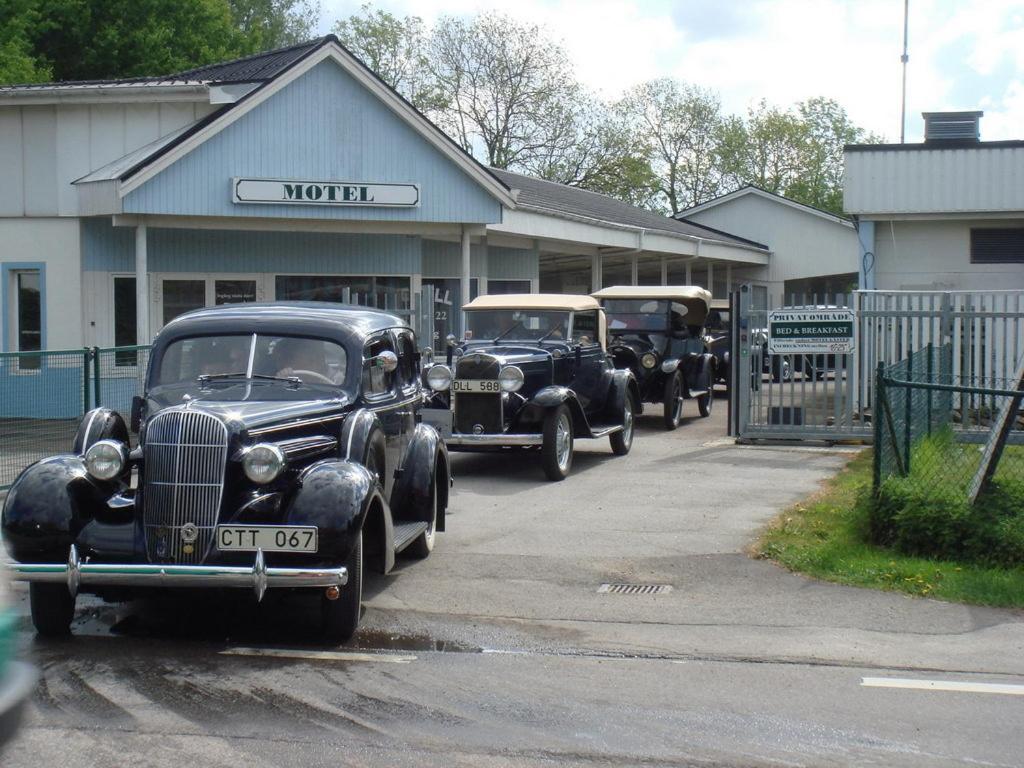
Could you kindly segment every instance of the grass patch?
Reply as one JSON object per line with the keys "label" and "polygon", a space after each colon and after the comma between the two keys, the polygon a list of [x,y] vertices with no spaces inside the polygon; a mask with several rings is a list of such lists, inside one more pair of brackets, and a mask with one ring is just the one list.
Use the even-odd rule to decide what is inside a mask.
{"label": "grass patch", "polygon": [[791,570],[838,583],[894,591],[952,601],[991,606],[1024,608],[1024,567],[1001,567],[949,560],[904,555],[893,549],[869,544],[869,506],[858,502],[871,490],[872,452],[866,449],[858,454],[821,492],[783,512],[766,530],[754,548],[754,555],[774,560]]}

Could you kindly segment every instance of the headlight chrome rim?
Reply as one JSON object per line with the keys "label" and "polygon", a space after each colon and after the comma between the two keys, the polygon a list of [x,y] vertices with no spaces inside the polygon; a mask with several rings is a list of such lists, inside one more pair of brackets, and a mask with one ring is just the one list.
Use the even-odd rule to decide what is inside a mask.
{"label": "headlight chrome rim", "polygon": [[431,390],[438,392],[446,391],[451,386],[452,376],[452,372],[446,365],[440,364],[436,364],[428,369],[426,378],[427,383]]}
{"label": "headlight chrome rim", "polygon": [[84,461],[87,472],[94,478],[103,481],[109,481],[119,476],[124,469],[127,462],[127,451],[125,445],[119,441],[110,439],[103,439],[92,444],[85,452]]}
{"label": "headlight chrome rim", "polygon": [[257,484],[264,485],[271,482],[280,476],[287,463],[284,453],[278,446],[270,443],[259,443],[249,448],[245,453],[242,460],[243,470],[248,479]]}
{"label": "headlight chrome rim", "polygon": [[525,379],[523,372],[518,366],[512,365],[508,365],[501,369],[498,376],[499,384],[503,392],[512,393],[516,392],[523,386]]}
{"label": "headlight chrome rim", "polygon": [[649,370],[655,368],[658,363],[658,356],[652,352],[647,352],[641,356],[640,361],[642,367]]}

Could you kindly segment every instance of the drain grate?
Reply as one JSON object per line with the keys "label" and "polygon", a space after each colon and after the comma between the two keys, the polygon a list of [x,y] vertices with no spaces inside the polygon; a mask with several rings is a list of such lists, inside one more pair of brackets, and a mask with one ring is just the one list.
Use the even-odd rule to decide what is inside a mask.
{"label": "drain grate", "polygon": [[648,595],[669,593],[674,588],[670,585],[664,584],[637,584],[615,583],[605,583],[600,585],[597,591],[600,594]]}

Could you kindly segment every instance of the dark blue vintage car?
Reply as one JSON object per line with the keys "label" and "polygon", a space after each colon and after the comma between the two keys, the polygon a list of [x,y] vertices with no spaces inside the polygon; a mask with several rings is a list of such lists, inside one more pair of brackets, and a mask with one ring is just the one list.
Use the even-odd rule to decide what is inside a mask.
{"label": "dark blue vintage car", "polygon": [[[171,321],[155,339],[148,366],[144,396],[135,399],[129,421],[103,407],[85,414],[70,452],[47,458],[27,468],[12,485],[3,510],[2,529],[16,578],[29,581],[32,618],[40,635],[68,634],[78,592],[91,592],[111,600],[128,599],[147,589],[170,587],[246,587],[260,600],[268,587],[319,592],[324,637],[341,642],[353,635],[359,620],[364,559],[385,574],[393,567],[398,551],[426,558],[444,524],[450,482],[446,449],[436,430],[417,421],[424,398],[415,336],[399,317],[373,310],[322,303],[236,304],[191,312]],[[138,432],[138,448],[129,448],[129,429]]]}
{"label": "dark blue vintage car", "polygon": [[662,403],[664,426],[671,431],[680,425],[685,399],[696,399],[700,416],[709,417],[714,403],[713,391],[718,361],[708,348],[704,336],[704,325],[710,309],[711,293],[698,286],[612,286],[592,294],[601,301],[608,316],[609,348],[617,367],[632,371],[638,381],[642,402]]}
{"label": "dark blue vintage car", "polygon": [[434,395],[423,419],[437,427],[452,450],[538,449],[547,478],[560,481],[570,473],[575,439],[608,437],[614,454],[625,455],[631,448],[640,399],[635,379],[629,371],[615,369],[605,349],[605,317],[598,302],[587,296],[548,294],[513,294],[479,297],[466,305],[467,339],[450,348],[447,361],[430,367],[425,378]]}

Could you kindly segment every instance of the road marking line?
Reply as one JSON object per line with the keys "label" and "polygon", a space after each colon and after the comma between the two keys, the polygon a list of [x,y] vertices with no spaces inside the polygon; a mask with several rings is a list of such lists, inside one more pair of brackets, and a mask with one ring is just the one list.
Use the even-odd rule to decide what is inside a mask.
{"label": "road marking line", "polygon": [[865,687],[875,687],[922,690],[956,692],[998,694],[1024,696],[1024,685],[980,683],[953,681],[887,678],[863,677],[861,685]]}
{"label": "road marking line", "polygon": [[220,651],[221,655],[231,655],[285,658],[326,661],[371,662],[396,663],[406,664],[416,660],[417,656],[407,655],[367,653],[340,651],[325,651],[267,648],[237,647]]}

